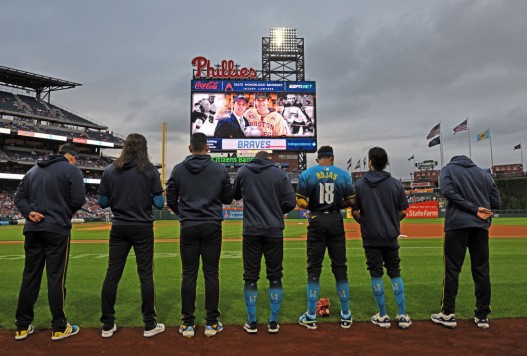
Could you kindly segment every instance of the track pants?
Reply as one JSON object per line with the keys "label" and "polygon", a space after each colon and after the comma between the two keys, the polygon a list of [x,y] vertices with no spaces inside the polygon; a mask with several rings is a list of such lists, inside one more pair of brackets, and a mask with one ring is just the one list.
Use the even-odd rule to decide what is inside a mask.
{"label": "track pants", "polygon": [[461,271],[466,253],[467,246],[470,254],[472,276],[474,281],[476,301],[475,314],[476,318],[486,318],[490,312],[491,288],[489,269],[489,246],[488,242],[489,238],[488,230],[476,228],[459,229],[445,232],[444,247],[444,254],[445,266],[442,305],[442,310],[444,314],[448,314],[455,313],[455,301],[458,290],[459,275]]}
{"label": "track pants", "polygon": [[54,331],[64,331],[67,321],[64,310],[64,304],[66,296],[66,290],[65,286],[69,255],[70,235],[58,235],[54,233],[46,232],[26,232],[24,245],[25,253],[25,264],[16,313],[16,327],[25,330],[34,319],[34,305],[38,298],[44,266],[46,266],[47,281],[48,287],[48,300],[52,318],[51,324]]}
{"label": "track pants", "polygon": [[185,325],[194,325],[195,314],[196,285],[201,256],[202,262],[202,266],[205,282],[205,297],[206,321],[207,325],[211,325],[216,324],[220,313],[218,308],[219,302],[219,263],[221,251],[222,234],[221,225],[213,223],[205,223],[200,225],[188,227],[181,227],[180,234],[180,251],[182,266],[181,298],[182,304],[182,320]]}
{"label": "track pants", "polygon": [[150,330],[156,327],[155,292],[153,273],[153,268],[154,234],[152,225],[113,225],[110,234],[108,267],[101,294],[101,303],[102,315],[100,320],[104,325],[106,329],[111,328],[115,321],[115,307],[118,285],[123,273],[127,258],[131,248],[133,247],[136,259],[137,269],[141,286],[142,308],[143,319],[145,326],[145,330]]}

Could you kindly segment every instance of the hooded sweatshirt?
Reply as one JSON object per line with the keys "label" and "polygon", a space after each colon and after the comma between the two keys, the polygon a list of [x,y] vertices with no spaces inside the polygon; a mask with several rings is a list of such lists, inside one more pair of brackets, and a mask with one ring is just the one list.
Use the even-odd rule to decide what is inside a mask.
{"label": "hooded sweatshirt", "polygon": [[[85,188],[82,174],[80,169],[70,164],[63,155],[52,155],[45,160],[41,160],[25,174],[15,193],[15,204],[26,220],[23,232],[50,232],[69,236],[71,229],[71,220],[74,213],[84,205],[85,199]],[[29,220],[29,214],[33,211],[38,212],[44,215],[44,219],[38,224]]]}
{"label": "hooded sweatshirt", "polygon": [[234,185],[235,197],[236,201],[243,198],[244,205],[243,228],[243,235],[251,235],[256,236],[263,235],[271,237],[283,237],[284,222],[283,215],[292,210],[296,205],[295,194],[288,175],[282,170],[276,167],[270,159],[256,158],[245,166],[240,168],[236,175]]}
{"label": "hooded sweatshirt", "polygon": [[[116,169],[113,164],[108,166],[103,173],[99,189],[100,198],[99,200],[102,207],[110,207],[114,217],[112,220],[112,225],[153,225],[154,217],[152,212],[153,198],[162,194],[163,190],[160,180],[160,175],[157,169],[153,166],[142,173],[138,168],[135,160],[130,162],[125,163],[122,170]],[[108,197],[107,202],[101,203],[102,197]]]}
{"label": "hooded sweatshirt", "polygon": [[213,223],[220,224],[223,219],[222,212],[222,204],[230,204],[233,199],[233,190],[228,171],[221,164],[211,161],[210,155],[199,155],[196,154],[187,156],[185,160],[175,166],[167,183],[167,204],[180,218],[181,226],[188,227],[205,223]]}
{"label": "hooded sweatshirt", "polygon": [[368,171],[363,178],[358,180],[355,185],[356,199],[354,210],[360,210],[360,225],[363,242],[363,246],[388,246],[397,247],[398,243],[397,238],[400,234],[400,221],[399,212],[408,209],[408,204],[403,186],[400,181],[392,177],[390,173],[385,171]]}
{"label": "hooded sweatshirt", "polygon": [[444,231],[448,231],[467,228],[479,228],[488,230],[491,223],[490,219],[484,220],[480,219],[477,215],[478,208],[482,207],[493,210],[499,208],[501,204],[500,194],[494,181],[490,174],[484,170],[476,166],[472,160],[462,155],[453,157],[451,161],[441,170],[440,177],[440,189],[447,201]]}

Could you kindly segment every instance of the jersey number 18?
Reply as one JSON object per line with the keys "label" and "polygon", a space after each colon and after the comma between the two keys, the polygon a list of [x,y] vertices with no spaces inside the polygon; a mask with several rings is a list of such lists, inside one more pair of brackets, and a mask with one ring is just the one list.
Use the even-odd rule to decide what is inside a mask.
{"label": "jersey number 18", "polygon": [[319,183],[319,203],[322,204],[332,204],[334,201],[334,183]]}

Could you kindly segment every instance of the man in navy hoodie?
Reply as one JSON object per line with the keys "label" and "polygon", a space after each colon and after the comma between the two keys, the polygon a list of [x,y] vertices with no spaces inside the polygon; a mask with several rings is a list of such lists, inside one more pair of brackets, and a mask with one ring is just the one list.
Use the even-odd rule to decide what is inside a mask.
{"label": "man in navy hoodie", "polygon": [[453,157],[450,162],[440,172],[440,190],[447,200],[445,221],[444,258],[444,272],[441,311],[437,314],[432,314],[431,318],[433,322],[451,328],[457,327],[455,316],[455,300],[457,295],[459,275],[465,258],[467,247],[470,254],[472,275],[475,285],[476,304],[475,311],[475,324],[480,328],[485,329],[489,327],[488,316],[490,312],[491,286],[489,271],[489,228],[491,224],[492,209],[498,209],[501,204],[500,194],[492,177],[488,172],[478,167],[467,157],[462,155]]}
{"label": "man in navy hoodie", "polygon": [[270,316],[268,322],[268,331],[275,334],[279,329],[278,316],[282,299],[283,253],[283,238],[284,222],[283,215],[295,208],[296,202],[294,191],[287,173],[274,165],[268,152],[262,150],[256,154],[255,159],[239,170],[234,181],[235,200],[243,199],[244,204],[243,217],[243,234],[244,292],[244,296],[248,318],[244,328],[248,333],[257,333],[256,307],[258,294],[257,285],[260,272],[262,253],[265,257],[267,278],[270,284],[269,290],[270,302]]}
{"label": "man in navy hoodie", "polygon": [[180,250],[182,265],[181,297],[182,303],[182,318],[183,324],[178,331],[185,337],[193,337],[196,328],[195,321],[195,314],[196,283],[201,255],[205,284],[205,296],[206,320],[205,335],[209,337],[215,335],[224,328],[218,320],[220,313],[218,308],[219,300],[219,262],[221,250],[222,234],[222,204],[230,204],[233,199],[233,189],[228,172],[225,167],[218,163],[212,161],[207,153],[209,149],[206,136],[202,133],[196,133],[191,136],[189,148],[191,155],[187,156],[185,160],[175,166],[167,183],[167,205],[179,216],[180,224]]}
{"label": "man in navy hoodie", "polygon": [[38,297],[44,265],[46,267],[49,305],[52,316],[52,340],[56,341],[79,333],[79,326],[69,324],[64,311],[64,302],[66,294],[65,282],[68,263],[71,227],[71,220],[74,213],[83,206],[85,199],[85,189],[82,174],[79,168],[75,167],[79,154],[72,144],[67,143],[59,147],[59,155],[50,155],[47,160],[38,161],[36,165],[26,173],[18,187],[15,196],[15,204],[26,220],[24,228],[25,242],[25,265],[16,314],[16,328],[15,339],[20,340],[24,339],[35,330],[31,324],[34,318],[34,305]]}
{"label": "man in navy hoodie", "polygon": [[406,312],[404,286],[400,271],[399,243],[397,239],[400,234],[400,221],[406,217],[408,204],[404,189],[400,181],[392,177],[390,173],[383,170],[389,161],[386,151],[379,147],[372,147],[368,153],[368,165],[370,169],[363,178],[358,180],[355,184],[356,199],[352,213],[355,220],[360,224],[362,239],[371,280],[371,285],[379,312],[370,318],[373,323],[384,328],[390,328],[390,319],[387,314],[384,295],[384,287],[382,279],[384,265],[390,278],[398,309],[396,320],[400,328],[405,329],[411,325],[411,321]]}

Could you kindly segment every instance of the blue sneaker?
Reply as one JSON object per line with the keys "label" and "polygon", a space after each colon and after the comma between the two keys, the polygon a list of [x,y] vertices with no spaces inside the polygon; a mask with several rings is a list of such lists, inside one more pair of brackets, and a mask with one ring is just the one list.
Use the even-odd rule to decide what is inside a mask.
{"label": "blue sneaker", "polygon": [[306,312],[300,316],[298,322],[301,325],[311,330],[313,330],[317,329],[316,318],[316,316],[312,316],[307,313],[309,312]]}
{"label": "blue sneaker", "polygon": [[190,338],[194,337],[195,333],[195,325],[183,325],[179,328],[179,332],[185,337]]}
{"label": "blue sneaker", "polygon": [[349,310],[347,314],[343,314],[341,310],[341,317],[340,324],[342,328],[350,328],[353,322],[352,316]]}
{"label": "blue sneaker", "polygon": [[210,325],[206,325],[205,331],[204,333],[206,337],[210,337],[215,336],[215,335],[223,330],[223,325],[219,322],[215,323],[217,324]]}

